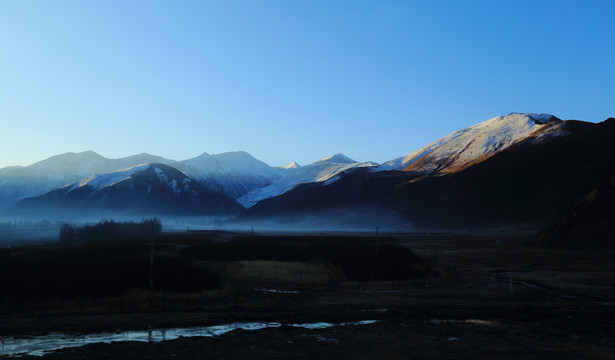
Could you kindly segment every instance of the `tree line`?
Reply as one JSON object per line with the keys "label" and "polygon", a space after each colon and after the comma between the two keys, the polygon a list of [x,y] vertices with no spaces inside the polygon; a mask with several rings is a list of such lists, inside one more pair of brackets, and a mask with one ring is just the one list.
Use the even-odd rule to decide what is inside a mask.
{"label": "tree line", "polygon": [[78,226],[65,223],[60,227],[59,241],[66,243],[77,243],[118,240],[124,238],[136,238],[153,236],[161,234],[162,228],[162,224],[159,218],[152,218],[150,219],[144,219],[140,222],[116,222],[112,220],[103,219],[93,225]]}

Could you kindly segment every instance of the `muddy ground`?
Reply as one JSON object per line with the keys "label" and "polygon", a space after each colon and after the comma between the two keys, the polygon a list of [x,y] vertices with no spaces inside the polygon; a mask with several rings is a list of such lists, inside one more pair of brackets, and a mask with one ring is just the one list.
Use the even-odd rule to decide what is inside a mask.
{"label": "muddy ground", "polygon": [[[77,333],[94,333],[117,330],[215,325],[240,321],[271,321],[285,324],[317,322],[338,323],[361,320],[380,320],[372,325],[338,326],[317,330],[285,326],[254,331],[238,330],[216,337],[183,338],[155,343],[130,342],[88,345],[49,353],[42,359],[275,359],[350,358],[375,359],[612,359],[615,349],[615,255],[613,250],[544,248],[528,245],[528,236],[508,233],[485,233],[481,234],[426,234],[401,237],[404,243],[442,271],[438,275],[414,280],[382,282],[344,282],[328,287],[284,286],[286,290],[298,290],[297,294],[272,293],[254,289],[263,288],[257,284],[241,284],[217,297],[197,294],[190,298],[167,295],[166,299],[154,298],[146,301],[165,301],[147,311],[114,313],[76,312],[72,314],[8,314],[0,319],[0,334],[26,336],[54,332]],[[275,284],[261,284],[269,289]]]}

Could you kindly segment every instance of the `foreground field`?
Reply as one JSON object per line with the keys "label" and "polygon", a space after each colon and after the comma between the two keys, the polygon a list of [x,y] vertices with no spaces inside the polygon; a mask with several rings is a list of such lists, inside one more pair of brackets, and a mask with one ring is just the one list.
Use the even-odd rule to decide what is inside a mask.
{"label": "foreground field", "polygon": [[[0,332],[5,335],[32,335],[58,332],[83,334],[132,329],[137,330],[212,325],[238,322],[261,321],[285,324],[328,322],[332,324],[364,320],[380,320],[372,324],[309,329],[284,326],[252,331],[238,330],[216,337],[198,337],[151,343],[129,342],[90,345],[57,351],[43,357],[51,359],[98,359],[147,358],[151,359],[256,358],[409,358],[526,359],[541,358],[576,359],[581,358],[610,359],[615,349],[615,341],[611,335],[615,322],[615,253],[610,251],[544,248],[528,245],[528,237],[494,233],[490,234],[431,234],[399,236],[394,245],[410,248],[422,260],[410,262],[406,268],[415,269],[403,278],[373,280],[369,278],[386,272],[354,272],[355,281],[333,262],[314,259],[272,260],[205,259],[194,250],[191,271],[201,269],[221,275],[219,288],[199,291],[154,291],[136,290],[111,296],[77,297],[10,309],[1,317]],[[187,238],[176,238],[178,248],[189,248]]]}

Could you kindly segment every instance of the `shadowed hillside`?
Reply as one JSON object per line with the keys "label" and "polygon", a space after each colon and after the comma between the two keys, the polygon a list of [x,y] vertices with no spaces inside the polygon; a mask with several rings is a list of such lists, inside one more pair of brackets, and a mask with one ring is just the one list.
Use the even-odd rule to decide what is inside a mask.
{"label": "shadowed hillside", "polygon": [[546,245],[561,245],[577,247],[598,246],[615,246],[615,170],[609,175],[604,177],[595,188],[577,200],[564,215],[537,235],[537,242]]}

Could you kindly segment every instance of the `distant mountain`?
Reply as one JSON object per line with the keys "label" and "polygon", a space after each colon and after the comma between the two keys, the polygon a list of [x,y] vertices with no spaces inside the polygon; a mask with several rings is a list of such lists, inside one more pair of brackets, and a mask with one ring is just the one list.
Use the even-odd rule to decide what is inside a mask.
{"label": "distant mountain", "polygon": [[282,169],[271,167],[263,162],[256,159],[251,155],[243,151],[238,151],[212,155],[206,153],[194,158],[170,163],[170,165],[176,168],[197,181],[211,189],[222,192],[231,197],[236,199],[255,189],[261,188],[271,184],[275,180],[282,176]]}
{"label": "distant mountain", "polygon": [[[615,148],[611,145],[615,136],[615,118],[602,123],[595,124],[578,121],[551,121],[552,125],[541,126],[519,140],[480,161],[467,163],[453,171],[441,171],[443,163],[410,171],[355,171],[330,184],[302,184],[277,197],[263,200],[241,215],[238,220],[252,223],[259,220],[278,219],[287,224],[316,225],[330,223],[333,211],[348,224],[374,227],[385,223],[389,226],[421,228],[474,228],[504,226],[521,223],[533,226],[541,226],[560,215],[578,197],[590,191],[601,178],[615,168]],[[519,137],[509,136],[496,143],[503,144]],[[458,144],[468,149],[478,141]],[[484,139],[484,132],[476,131],[477,140]],[[449,165],[461,157],[447,157]],[[428,170],[439,176],[425,175]],[[514,115],[511,128],[517,123]],[[458,155],[464,152],[452,152]],[[411,166],[406,164],[404,170]]]}
{"label": "distant mountain", "polygon": [[354,160],[349,158],[343,154],[339,153],[338,153],[331,156],[319,159],[314,163],[323,163],[350,164],[354,164],[358,162]]}
{"label": "distant mountain", "polygon": [[63,187],[40,196],[21,200],[8,213],[13,216],[36,216],[80,218],[87,216],[102,216],[108,214],[112,216],[127,215],[151,216],[164,215],[207,215],[224,216],[236,214],[245,209],[225,195],[207,188],[172,167],[158,163],[140,165],[114,172],[94,176],[71,183]]}
{"label": "distant mountain", "polygon": [[530,114],[512,113],[505,116],[499,116],[464,129],[454,132],[424,147],[406,155],[384,163],[376,168],[375,171],[388,170],[399,170],[412,171],[423,174],[446,173],[458,171],[466,167],[484,160],[506,149],[517,142],[526,140],[533,137],[538,141],[569,134],[564,122],[552,115],[544,114]]}
{"label": "distant mountain", "polygon": [[293,167],[287,167],[280,177],[267,186],[256,188],[238,199],[238,202],[247,208],[252,206],[261,200],[280,195],[291,189],[299,184],[315,182],[322,183],[330,183],[338,179],[339,175],[359,168],[372,167],[378,165],[371,162],[358,162],[338,153],[338,154],[323,158],[311,164],[301,167],[297,166]]}
{"label": "distant mountain", "polygon": [[0,168],[0,213],[20,200],[29,197],[37,196],[65,185],[71,182],[97,174],[102,174],[145,163],[159,162],[166,163],[170,161],[163,158],[145,153],[119,159],[108,159],[92,151],[88,151],[80,153],[67,153],[54,156],[26,167],[17,166]]}

